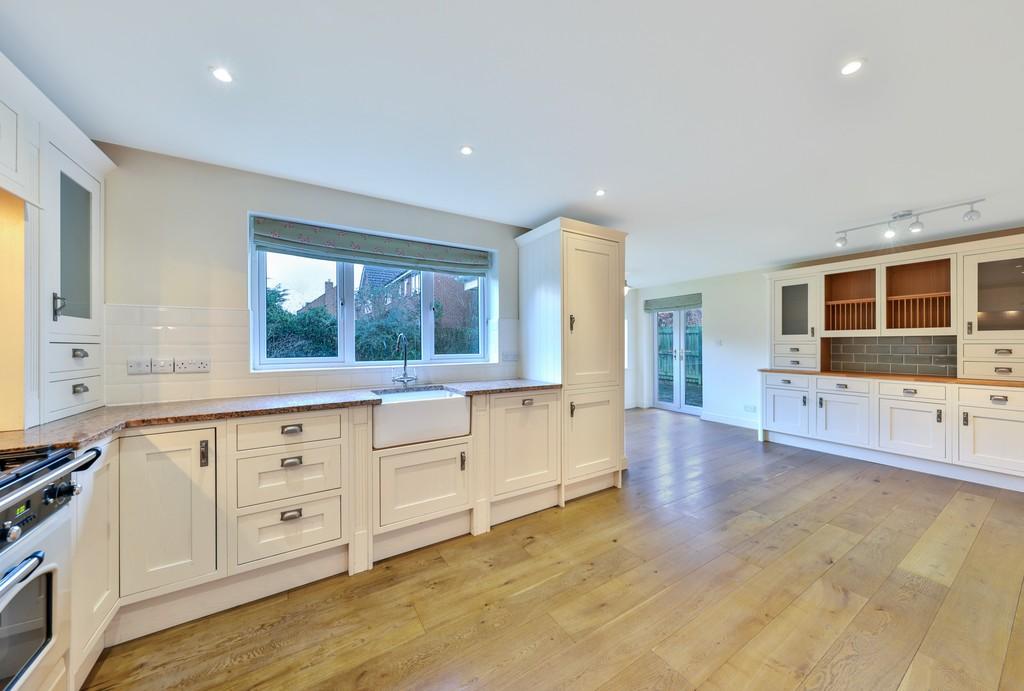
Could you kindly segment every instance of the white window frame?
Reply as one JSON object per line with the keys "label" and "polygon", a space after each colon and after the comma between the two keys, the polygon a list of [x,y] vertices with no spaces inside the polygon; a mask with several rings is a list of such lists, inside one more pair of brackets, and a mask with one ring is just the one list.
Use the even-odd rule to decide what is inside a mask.
{"label": "white window frame", "polygon": [[[336,262],[336,284],[339,288],[338,323],[339,353],[337,357],[315,358],[268,358],[266,351],[266,251],[258,250],[250,241],[250,345],[252,369],[258,371],[347,369],[377,367],[392,367],[401,363],[401,359],[378,361],[357,361],[355,355],[355,327],[354,272],[352,263]],[[478,298],[479,354],[438,354],[434,352],[433,272],[421,271],[421,359],[408,361],[410,365],[449,364],[476,364],[489,362],[489,313],[488,276],[478,277]]]}

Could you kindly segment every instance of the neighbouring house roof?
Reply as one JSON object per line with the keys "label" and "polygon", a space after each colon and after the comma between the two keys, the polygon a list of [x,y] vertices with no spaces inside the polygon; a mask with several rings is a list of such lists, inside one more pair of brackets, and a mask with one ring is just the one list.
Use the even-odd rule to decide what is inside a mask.
{"label": "neighbouring house roof", "polygon": [[363,289],[364,287],[375,288],[384,287],[396,282],[407,275],[413,273],[412,270],[381,267],[364,266],[362,273],[358,289]]}

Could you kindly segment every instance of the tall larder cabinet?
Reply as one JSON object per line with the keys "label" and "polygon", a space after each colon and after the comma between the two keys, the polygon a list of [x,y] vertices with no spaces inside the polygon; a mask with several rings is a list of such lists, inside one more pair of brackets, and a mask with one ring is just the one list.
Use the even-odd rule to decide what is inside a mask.
{"label": "tall larder cabinet", "polygon": [[562,475],[567,486],[576,483],[619,483],[624,461],[623,429],[624,327],[624,233],[592,224],[559,217],[542,226],[518,237],[522,370],[525,378],[562,383]]}

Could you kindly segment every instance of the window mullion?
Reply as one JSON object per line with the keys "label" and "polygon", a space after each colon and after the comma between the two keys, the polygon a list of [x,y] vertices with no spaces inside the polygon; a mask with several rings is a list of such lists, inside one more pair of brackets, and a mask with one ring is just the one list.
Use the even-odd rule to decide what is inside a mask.
{"label": "window mullion", "polygon": [[434,360],[435,356],[434,349],[434,313],[432,307],[434,302],[433,287],[433,272],[421,272],[421,344],[422,360],[425,362]]}
{"label": "window mullion", "polygon": [[341,263],[342,281],[344,300],[343,310],[344,334],[343,361],[349,363],[355,363],[355,309],[354,286],[354,273],[353,266],[349,263]]}

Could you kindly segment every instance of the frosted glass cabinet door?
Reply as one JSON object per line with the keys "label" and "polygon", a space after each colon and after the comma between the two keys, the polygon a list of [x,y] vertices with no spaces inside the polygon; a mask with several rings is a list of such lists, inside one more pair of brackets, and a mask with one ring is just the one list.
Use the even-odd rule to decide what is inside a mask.
{"label": "frosted glass cabinet door", "polygon": [[965,322],[964,337],[968,340],[1013,340],[1024,339],[1024,248],[968,256],[964,258],[964,292]]}
{"label": "frosted glass cabinet door", "polygon": [[818,283],[817,277],[807,277],[798,279],[776,280],[773,287],[774,341],[810,341],[818,335],[816,320],[817,315]]}
{"label": "frosted glass cabinet door", "polygon": [[50,334],[100,336],[101,310],[100,210],[101,184],[53,146],[48,144],[42,172],[42,212],[43,240],[42,251],[45,287],[44,299],[49,316]]}

